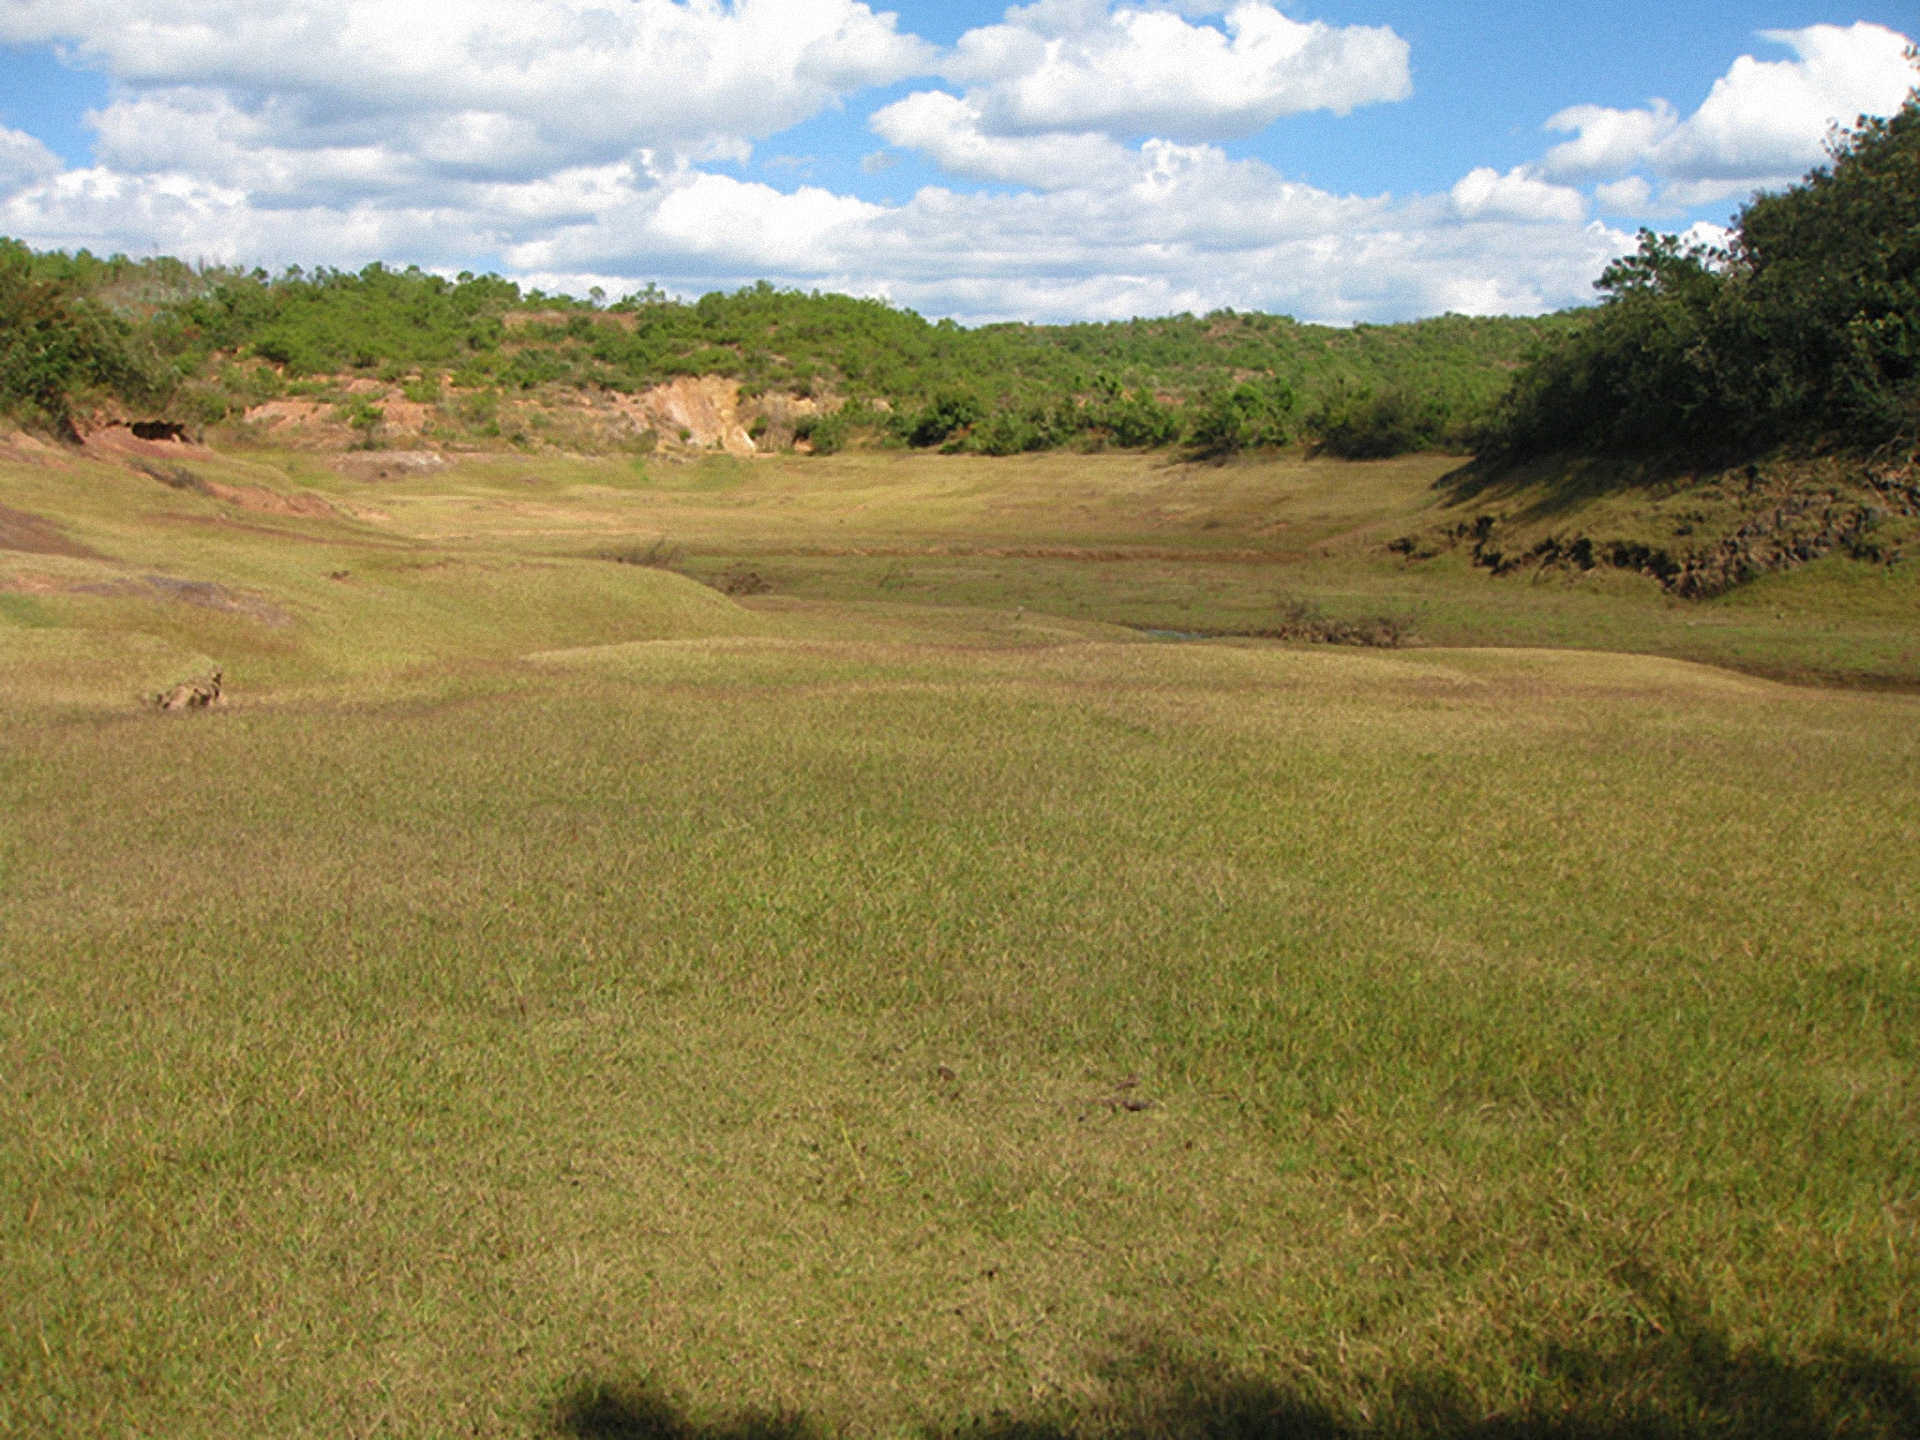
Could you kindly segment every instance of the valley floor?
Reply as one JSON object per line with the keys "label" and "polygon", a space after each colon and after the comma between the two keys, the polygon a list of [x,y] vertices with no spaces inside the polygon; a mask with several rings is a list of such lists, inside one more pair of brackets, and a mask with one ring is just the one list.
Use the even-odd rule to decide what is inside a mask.
{"label": "valley floor", "polygon": [[[1453,555],[1409,566],[1385,541],[1444,520],[1439,461],[1178,466],[1132,456],[991,461],[883,455],[682,465],[488,456],[454,464],[162,447],[93,459],[18,448],[0,467],[0,1299],[0,1434],[1340,1436],[1912,1435],[1920,1415],[1920,698],[1920,619],[1910,571],[1829,559],[1703,604],[1625,574],[1495,580]],[[1394,651],[1183,635],[1265,631],[1306,616],[1398,616],[1423,643]],[[162,715],[142,697],[219,668],[222,705]]]}

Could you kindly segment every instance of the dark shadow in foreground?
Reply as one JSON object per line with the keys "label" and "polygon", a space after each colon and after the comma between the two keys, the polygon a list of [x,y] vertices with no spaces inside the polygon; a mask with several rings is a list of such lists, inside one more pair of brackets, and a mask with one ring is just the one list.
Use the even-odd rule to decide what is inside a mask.
{"label": "dark shadow in foreground", "polygon": [[[928,1433],[928,1440],[1403,1440],[1673,1440],[1695,1436],[1726,1440],[1891,1440],[1920,1436],[1920,1374],[1912,1367],[1867,1354],[1838,1352],[1795,1362],[1731,1345],[1698,1316],[1669,1311],[1666,1329],[1613,1352],[1548,1347],[1538,1357],[1536,1400],[1528,1410],[1489,1415],[1443,1375],[1415,1376],[1369,1388],[1364,1411],[1335,1409],[1284,1383],[1230,1371],[1155,1347],[1140,1349],[1105,1370],[1106,1399],[1097,1404],[1036,1404],[1030,1412],[993,1414]],[[827,1428],[799,1412],[747,1412],[704,1423],[649,1386],[590,1381],[565,1396],[552,1417],[557,1434],[576,1440],[833,1440]]]}

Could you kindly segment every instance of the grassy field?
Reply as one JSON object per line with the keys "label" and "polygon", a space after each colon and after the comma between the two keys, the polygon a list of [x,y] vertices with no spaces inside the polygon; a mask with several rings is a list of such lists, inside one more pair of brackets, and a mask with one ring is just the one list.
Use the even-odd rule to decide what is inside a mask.
{"label": "grassy field", "polygon": [[[1678,603],[1631,576],[1508,583],[1447,559],[1407,568],[1380,543],[1439,514],[1438,461],[1190,467],[1111,456],[1002,461],[874,455],[692,466],[500,456],[383,480],[375,457],[197,455],[164,472],[20,451],[0,465],[0,1411],[5,1435],[775,1437],[1911,1436],[1920,1424],[1920,700],[1895,691],[1915,681],[1920,609],[1908,571],[1830,560],[1710,603]],[[1403,613],[1427,644],[1393,652],[1146,634],[1256,629],[1303,600],[1330,614]],[[220,665],[230,702],[206,713],[158,715],[141,694]]]}

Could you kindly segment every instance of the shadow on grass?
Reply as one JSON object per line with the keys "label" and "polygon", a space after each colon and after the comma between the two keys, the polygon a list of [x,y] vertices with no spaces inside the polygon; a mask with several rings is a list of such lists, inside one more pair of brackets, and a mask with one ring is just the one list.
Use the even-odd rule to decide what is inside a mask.
{"label": "shadow on grass", "polygon": [[[1368,1389],[1364,1408],[1337,1409],[1283,1382],[1234,1372],[1155,1347],[1139,1350],[1104,1371],[1105,1397],[1097,1403],[1037,1405],[1029,1412],[996,1414],[925,1432],[926,1440],[1416,1440],[1674,1440],[1695,1436],[1726,1440],[1878,1440],[1920,1436],[1920,1374],[1879,1357],[1844,1351],[1796,1362],[1737,1347],[1692,1315],[1615,1352],[1548,1347],[1536,1359],[1531,1378],[1537,1398],[1528,1408],[1490,1416],[1445,1375],[1413,1376]],[[626,1386],[595,1381],[565,1396],[552,1417],[556,1433],[571,1440],[833,1440],[827,1428],[800,1412],[744,1412],[713,1422],[697,1422],[672,1399],[645,1385]]]}
{"label": "shadow on grass", "polygon": [[749,1411],[709,1423],[695,1423],[675,1402],[648,1385],[589,1381],[568,1394],[555,1409],[553,1431],[572,1440],[827,1440],[826,1431],[799,1413]]}
{"label": "shadow on grass", "polygon": [[1626,492],[1657,493],[1733,467],[1731,456],[1593,456],[1557,454],[1515,463],[1493,459],[1475,459],[1443,475],[1432,484],[1448,508],[1527,497],[1528,505],[1509,519],[1522,523],[1556,518],[1598,497]]}

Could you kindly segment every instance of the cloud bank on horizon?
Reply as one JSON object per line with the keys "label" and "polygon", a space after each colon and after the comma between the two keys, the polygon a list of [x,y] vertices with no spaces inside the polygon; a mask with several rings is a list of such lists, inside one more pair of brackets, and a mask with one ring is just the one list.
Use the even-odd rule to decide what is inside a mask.
{"label": "cloud bank on horizon", "polygon": [[[1904,35],[1867,22],[1766,33],[1783,58],[1738,57],[1691,115],[1657,99],[1633,110],[1578,103],[1548,117],[1535,163],[1470,169],[1444,194],[1353,196],[1312,187],[1226,147],[1296,114],[1394,104],[1413,89],[1411,47],[1389,27],[1293,19],[1272,1],[1114,5],[1104,0],[1037,0],[941,48],[901,29],[896,17],[848,0],[3,0],[0,43],[52,46],[112,79],[91,165],[68,166],[31,135],[0,127],[0,230],[38,244],[249,263],[269,256],[354,266],[376,257],[449,270],[495,266],[547,289],[716,288],[757,279],[876,295],[959,318],[1118,318],[1233,305],[1337,322],[1439,313],[1537,312],[1589,299],[1592,277],[1633,241],[1626,225],[1791,182],[1821,160],[1834,124],[1898,109],[1917,79]],[[892,204],[805,184],[783,189],[730,171],[768,140],[873,90],[906,88],[868,118],[872,136],[935,167],[943,178]]]}

